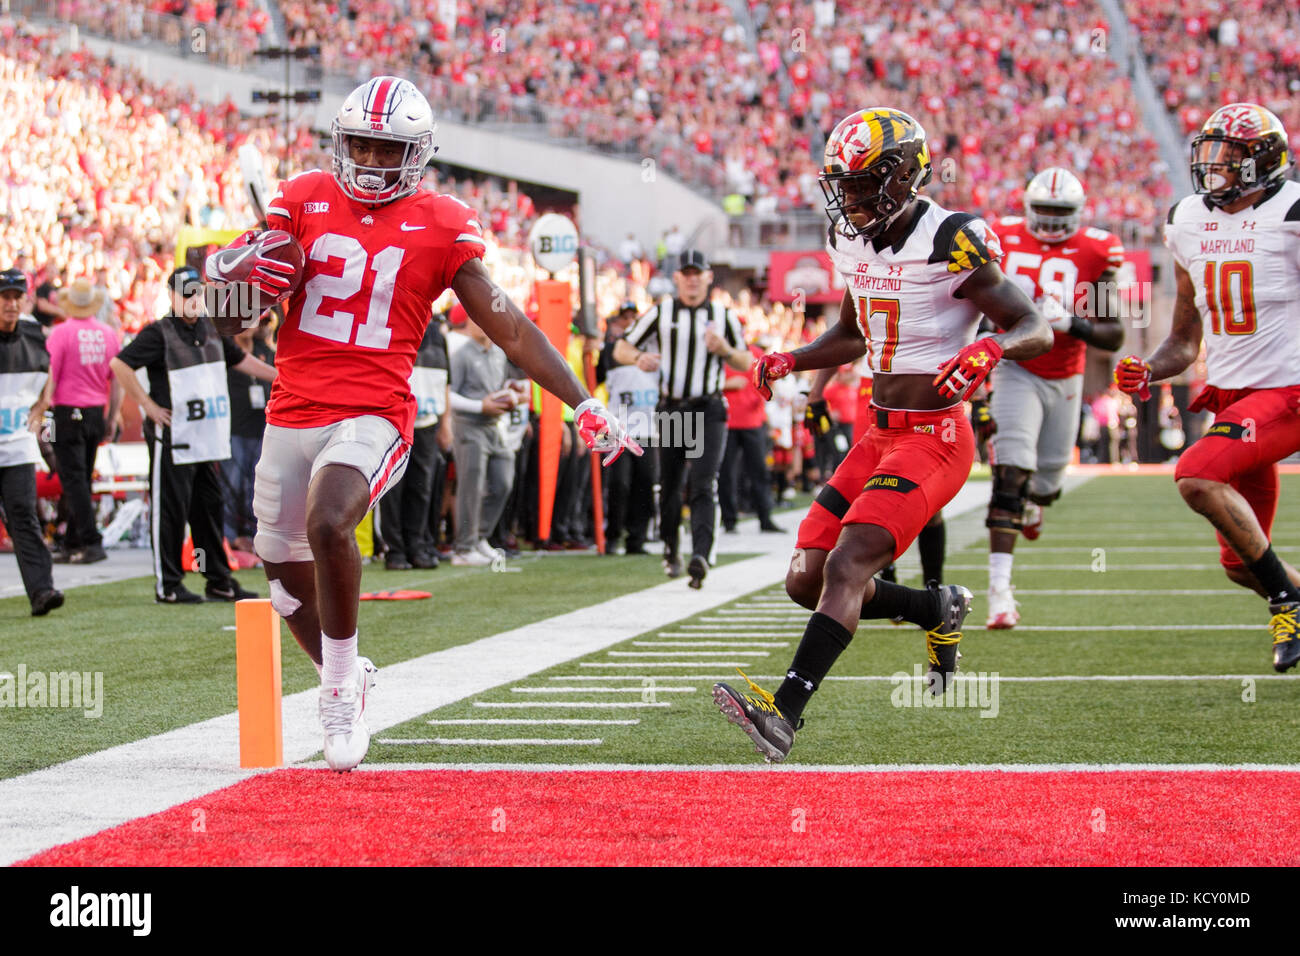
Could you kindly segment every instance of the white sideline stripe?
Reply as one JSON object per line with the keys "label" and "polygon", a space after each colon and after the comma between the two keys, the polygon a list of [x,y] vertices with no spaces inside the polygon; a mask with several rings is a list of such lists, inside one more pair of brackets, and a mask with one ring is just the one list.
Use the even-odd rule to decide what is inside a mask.
{"label": "white sideline stripe", "polygon": [[[1136,571],[1212,570],[1221,571],[1223,567],[1219,563],[1207,564],[1154,564],[1120,565],[1108,562],[1105,572],[1093,572],[1090,563],[1076,564],[1044,564],[1028,561],[1016,567],[1016,573],[1022,574],[1026,571],[1073,571],[1093,573],[1110,573]],[[945,564],[945,571],[988,571],[987,564]]]}
{"label": "white sideline stripe", "polygon": [[[1300,672],[1293,674],[1260,673],[1251,674],[1189,675],[1069,675],[1023,676],[999,675],[999,680],[1005,682],[1134,682],[1244,680],[1300,681]],[[579,681],[583,680],[600,681],[625,680],[632,681],[658,681],[679,680],[700,681],[704,680],[721,681],[737,680],[738,676],[734,671],[728,674],[627,675],[620,674],[598,675],[573,675],[551,678],[557,680]],[[857,682],[891,681],[901,675],[910,680],[915,679],[914,672],[900,672],[893,675],[829,675],[822,681]],[[780,682],[786,675],[749,674],[750,678],[756,681]],[[970,679],[975,675],[958,673],[958,679]],[[669,690],[669,688],[656,686],[656,690]]]}
{"label": "white sideline stripe", "polygon": [[[697,615],[784,581],[789,558],[787,541],[756,538],[752,548],[768,552],[711,569],[707,587],[696,591],[675,580],[482,639],[393,665],[381,666],[376,694],[366,716],[374,734],[493,688],[513,684],[552,667],[595,653],[659,627]],[[49,848],[188,801],[264,772],[239,768],[237,713],[230,713],[0,781],[0,866],[8,865]],[[319,753],[323,742],[317,716],[318,690],[314,688],[282,698],[285,765],[301,762]],[[667,702],[623,706],[668,708]]]}
{"label": "white sideline stripe", "polygon": [[[995,773],[1114,773],[1137,772],[1200,773],[1240,772],[1300,773],[1300,764],[1277,764],[1147,763],[1113,764],[1063,763],[1053,764],[864,764],[853,765],[780,763],[770,764],[760,762],[729,764],[613,764],[451,763],[362,764],[353,772],[436,771],[555,773],[589,772],[604,773],[639,772],[696,773],[788,773],[877,774],[949,772]],[[324,768],[324,761],[305,766]]]}
{"label": "white sideline stripe", "polygon": [[1187,596],[1216,596],[1239,595],[1247,596],[1254,594],[1244,588],[1226,589],[1055,589],[1022,589],[1017,587],[1013,589],[1016,594],[1025,595],[1056,596],[1115,596],[1164,595]]}
{"label": "white sideline stripe", "polygon": [[517,702],[486,702],[474,701],[473,706],[477,708],[502,709],[543,708],[623,709],[640,708],[667,708],[671,706],[668,702],[610,702],[606,701],[596,702],[539,701]]}
{"label": "white sideline stripe", "polygon": [[[721,630],[716,626],[696,631],[665,631],[658,633],[660,637],[700,638],[715,637],[726,637],[733,638],[745,635],[749,635],[760,638],[785,637],[789,636],[793,633],[802,633],[802,625],[795,627],[796,622],[789,622],[790,626],[782,630],[773,630],[776,625],[770,624],[767,630],[755,630],[752,625],[736,625],[730,630]],[[690,625],[680,625],[685,628]]]}
{"label": "white sideline stripe", "polygon": [[[557,693],[566,692],[589,693],[642,693],[644,689],[640,687],[576,687],[560,686],[520,687],[511,687],[513,693]],[[662,692],[675,693],[693,693],[697,689],[693,687],[672,687],[670,688],[659,688]]]}
{"label": "white sideline stripe", "polygon": [[726,647],[730,648],[747,647],[762,647],[773,648],[788,647],[790,642],[718,641],[686,641],[634,641],[632,646],[649,647]]}
{"label": "white sideline stripe", "polygon": [[[717,656],[717,652],[713,651],[611,651],[607,656],[614,657],[646,658],[651,657],[668,657]],[[745,657],[765,657],[770,656],[768,651],[729,651],[730,656]]]}
{"label": "white sideline stripe", "polygon": [[693,661],[653,662],[632,661],[628,662],[579,662],[580,667],[643,667],[647,668],[662,667],[728,667],[751,666],[756,662],[744,661],[705,661],[697,662]]}
{"label": "white sideline stripe", "polygon": [[527,725],[548,726],[552,725],[573,726],[589,726],[606,725],[629,726],[640,724],[640,719],[577,719],[567,718],[555,719],[533,718],[462,718],[458,719],[431,719],[425,722],[431,725],[455,725],[460,726],[483,725],[501,726],[512,725]]}
{"label": "white sideline stripe", "polygon": [[[1100,538],[1096,548],[1102,550],[1107,554],[1116,553],[1164,553],[1174,550],[1188,550],[1188,548],[1178,548],[1177,543],[1167,546],[1116,546],[1106,543],[1106,538]],[[1031,545],[1025,549],[1024,554],[1033,554],[1052,553],[1056,554],[1089,553],[1095,548],[1085,546],[1067,547]],[[1194,544],[1187,542],[1192,548],[1198,548],[1208,554],[1218,554],[1217,547],[1207,546],[1206,541],[1202,540]],[[1275,551],[1295,550],[1284,547],[1275,547]]]}
{"label": "white sideline stripe", "polygon": [[603,743],[602,738],[584,739],[541,738],[503,738],[491,739],[438,738],[397,739],[388,738],[375,740],[377,744],[390,746],[411,745],[467,746],[558,746],[568,745],[585,746],[597,746]]}

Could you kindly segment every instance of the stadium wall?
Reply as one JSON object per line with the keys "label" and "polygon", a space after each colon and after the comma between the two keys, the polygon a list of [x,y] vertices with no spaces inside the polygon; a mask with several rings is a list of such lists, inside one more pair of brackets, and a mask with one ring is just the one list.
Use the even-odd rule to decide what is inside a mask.
{"label": "stadium wall", "polygon": [[[726,217],[720,206],[704,198],[658,169],[649,157],[638,164],[473,126],[439,120],[436,159],[495,175],[552,186],[578,193],[584,237],[612,251],[632,231],[646,249],[653,249],[663,233],[675,225],[687,236],[698,235],[700,244],[713,254],[726,235]],[[253,89],[283,88],[263,76],[239,73],[200,61],[151,51],[82,34],[79,41],[98,55],[112,55],[117,61],[134,65],[155,82],[190,86],[197,98],[217,103],[229,96],[242,110],[251,106]],[[327,130],[344,97],[326,93],[315,107],[296,107],[296,116],[310,118],[314,126]],[[432,103],[436,116],[439,104]]]}

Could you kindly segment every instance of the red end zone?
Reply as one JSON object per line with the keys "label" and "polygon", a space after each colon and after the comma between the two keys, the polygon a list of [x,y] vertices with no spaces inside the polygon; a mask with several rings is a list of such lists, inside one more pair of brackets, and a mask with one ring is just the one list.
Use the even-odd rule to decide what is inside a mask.
{"label": "red end zone", "polygon": [[1300,801],[1300,774],[1262,771],[974,772],[486,771],[370,771],[341,776],[327,771],[285,770],[259,776],[196,800],[32,857],[24,865],[713,865],[750,865],[760,859],[789,865],[1296,865],[1300,851],[1278,826]]}

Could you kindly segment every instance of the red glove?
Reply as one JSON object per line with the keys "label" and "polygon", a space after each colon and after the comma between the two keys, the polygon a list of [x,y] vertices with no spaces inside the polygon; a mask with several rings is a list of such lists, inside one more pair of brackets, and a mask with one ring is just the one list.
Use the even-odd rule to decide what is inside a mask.
{"label": "red glove", "polygon": [[574,420],[583,441],[591,450],[609,454],[602,460],[603,465],[610,466],[626,448],[638,457],[644,453],[638,442],[626,435],[618,419],[597,399],[589,398],[574,410]]}
{"label": "red glove", "polygon": [[224,248],[209,255],[204,264],[205,278],[214,283],[247,282],[269,297],[278,299],[290,291],[297,269],[290,263],[265,254],[293,241],[287,234],[263,241],[261,232],[249,231]]}
{"label": "red glove", "polygon": [[1140,400],[1147,401],[1151,396],[1150,386],[1151,376],[1151,367],[1147,362],[1135,355],[1129,355],[1120,360],[1116,367],[1114,374],[1115,383],[1121,391],[1130,394],[1136,394]]}
{"label": "red glove", "polygon": [[1003,355],[1003,348],[993,339],[986,336],[965,347],[944,365],[940,366],[940,373],[933,381],[941,397],[969,399],[989,375]]}
{"label": "red glove", "polygon": [[773,396],[769,382],[785,377],[794,369],[795,359],[791,353],[777,352],[760,357],[754,367],[752,381],[759,394],[766,400],[770,400]]}

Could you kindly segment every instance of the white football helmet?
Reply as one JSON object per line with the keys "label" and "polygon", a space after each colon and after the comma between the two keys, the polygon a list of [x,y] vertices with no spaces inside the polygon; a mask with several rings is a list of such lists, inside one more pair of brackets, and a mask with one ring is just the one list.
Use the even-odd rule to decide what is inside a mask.
{"label": "white football helmet", "polygon": [[1024,190],[1024,209],[1028,232],[1040,241],[1052,243],[1064,241],[1079,230],[1086,198],[1084,189],[1078,178],[1069,170],[1059,167],[1051,167],[1035,175]]}
{"label": "white football helmet", "polygon": [[[367,204],[383,204],[415,192],[422,180],[424,169],[435,151],[433,138],[436,127],[429,102],[410,81],[393,76],[379,76],[358,87],[345,99],[331,127],[333,142],[333,173],[342,191],[352,199]],[[381,167],[359,165],[352,160],[350,150],[351,137],[388,140],[405,144],[405,154],[399,166]]]}

